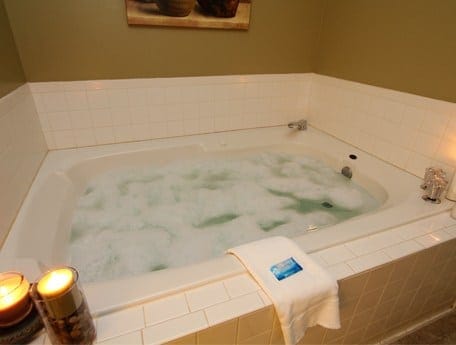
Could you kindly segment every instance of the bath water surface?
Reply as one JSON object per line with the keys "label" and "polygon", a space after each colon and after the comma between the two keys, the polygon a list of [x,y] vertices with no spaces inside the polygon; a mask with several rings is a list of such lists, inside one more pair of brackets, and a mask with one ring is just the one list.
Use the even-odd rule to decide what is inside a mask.
{"label": "bath water surface", "polygon": [[290,154],[264,153],[256,156],[180,162],[136,168],[128,168],[112,171],[98,176],[90,182],[77,204],[72,223],[70,246],[71,264],[79,269],[83,282],[108,280],[173,267],[183,266],[221,255],[230,247],[269,236],[279,235],[291,237],[302,234],[309,228],[329,226],[379,207],[379,203],[361,187],[321,162],[311,158]]}

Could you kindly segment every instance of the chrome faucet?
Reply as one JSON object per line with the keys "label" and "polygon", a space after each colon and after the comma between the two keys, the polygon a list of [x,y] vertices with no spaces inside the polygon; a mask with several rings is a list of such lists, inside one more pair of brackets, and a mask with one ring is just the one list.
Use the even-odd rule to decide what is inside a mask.
{"label": "chrome faucet", "polygon": [[288,123],[288,127],[291,128],[297,128],[299,130],[306,130],[307,128],[307,120],[303,119],[300,120]]}
{"label": "chrome faucet", "polygon": [[425,191],[422,197],[425,201],[429,201],[433,203],[441,203],[440,197],[448,184],[448,181],[446,177],[446,173],[440,168],[430,167],[425,170],[424,180],[420,187]]}

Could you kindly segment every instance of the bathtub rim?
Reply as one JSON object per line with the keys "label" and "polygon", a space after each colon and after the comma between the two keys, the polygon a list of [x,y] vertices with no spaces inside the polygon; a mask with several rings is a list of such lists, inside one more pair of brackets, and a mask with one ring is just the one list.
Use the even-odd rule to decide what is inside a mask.
{"label": "bathtub rim", "polygon": [[[97,155],[103,155],[115,152],[120,146],[127,150],[133,150],[150,149],[151,144],[154,149],[173,148],[180,146],[188,146],[188,144],[182,145],[191,138],[195,141],[202,137],[208,140],[205,149],[211,151],[211,146],[219,151],[233,149],[231,142],[235,142],[238,135],[248,135],[259,131],[271,134],[277,132],[296,138],[300,134],[281,127],[242,130],[231,132],[216,133],[186,137],[170,138],[120,144],[114,144],[78,149],[72,149],[53,151],[49,153],[44,162],[14,223],[9,234],[0,251],[0,258],[4,253],[4,249],[14,228],[20,227],[30,203],[30,195],[36,191],[44,181],[44,177],[56,170],[56,165],[60,168],[56,171],[67,169],[76,161],[87,157],[92,150],[97,149]],[[154,272],[135,277],[126,278],[124,283],[120,280],[87,284],[85,288],[92,310],[96,314],[103,314],[120,308],[163,296],[190,287],[194,287],[214,280],[218,280],[244,271],[243,266],[237,262],[233,262],[227,255],[210,261],[183,267],[183,269],[198,270],[205,271],[217,262],[224,272],[216,272],[209,277],[193,275],[188,277],[177,286],[172,282],[166,287],[161,287],[157,290],[152,290],[148,287],[146,292],[137,293],[133,292],[122,296],[111,296],[107,299],[107,295],[100,290],[116,290],[115,286],[124,284],[125,288],[133,281],[140,285],[150,283],[159,272]],[[379,232],[423,218],[446,211],[451,207],[452,203],[445,200],[439,205],[435,205],[432,212],[418,212],[420,215],[410,220],[398,223],[393,226],[379,228],[375,226],[368,233],[346,239],[338,239],[326,245],[319,243],[321,236],[319,231],[299,236],[294,239],[303,250],[309,253]],[[338,143],[345,148],[349,147],[351,152],[357,152],[398,171],[416,182],[420,179],[399,168],[395,167],[367,153],[325,133],[313,128],[309,128],[308,135],[317,135],[325,137],[329,141]],[[334,235],[351,220],[324,229],[325,233],[329,231]],[[172,275],[179,271],[180,267],[158,275]],[[419,199],[419,191],[418,189],[408,197]],[[252,140],[250,147],[263,147]],[[318,243],[316,247],[309,246],[309,242]],[[17,237],[17,231],[13,235]],[[103,299],[107,302],[99,302]]]}

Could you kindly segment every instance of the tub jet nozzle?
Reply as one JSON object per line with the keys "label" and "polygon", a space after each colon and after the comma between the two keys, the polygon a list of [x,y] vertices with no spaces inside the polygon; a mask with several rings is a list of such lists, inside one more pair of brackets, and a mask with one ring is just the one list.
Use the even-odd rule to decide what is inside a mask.
{"label": "tub jet nozzle", "polygon": [[342,168],[341,173],[341,174],[350,179],[352,178],[353,174],[353,173],[350,167],[346,166]]}

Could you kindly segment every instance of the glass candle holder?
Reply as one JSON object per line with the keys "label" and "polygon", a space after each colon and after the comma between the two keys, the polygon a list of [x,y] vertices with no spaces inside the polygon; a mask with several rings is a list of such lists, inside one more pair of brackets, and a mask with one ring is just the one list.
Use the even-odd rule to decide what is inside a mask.
{"label": "glass candle holder", "polygon": [[45,273],[38,282],[33,284],[31,290],[31,295],[34,303],[42,319],[51,342],[55,345],[62,344],[91,344],[95,341],[96,335],[95,327],[83,292],[78,283],[78,273],[74,268],[68,267],[63,267]]}
{"label": "glass candle holder", "polygon": [[14,326],[23,320],[30,312],[33,306],[29,296],[29,291],[30,285],[26,278],[20,272],[5,272],[0,274],[0,328],[4,328]]}

